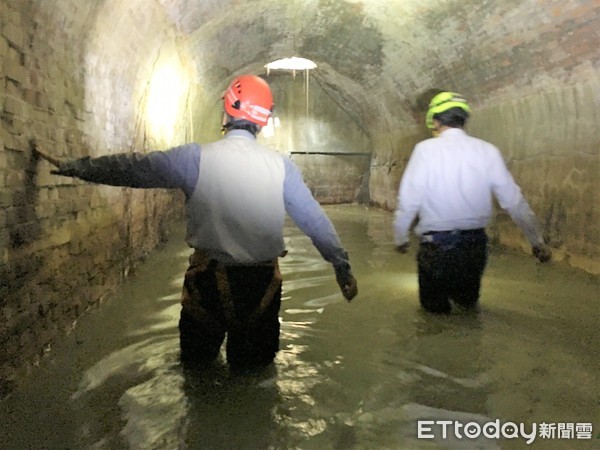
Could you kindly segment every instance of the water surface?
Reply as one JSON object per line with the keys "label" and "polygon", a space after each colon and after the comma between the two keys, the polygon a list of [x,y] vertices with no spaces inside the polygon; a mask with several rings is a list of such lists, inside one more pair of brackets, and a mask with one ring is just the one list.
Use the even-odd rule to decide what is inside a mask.
{"label": "water surface", "polygon": [[[205,372],[187,372],[179,366],[177,325],[182,279],[190,252],[183,242],[183,230],[178,230],[168,244],[150,256],[114,297],[80,319],[73,333],[61,340],[13,396],[0,404],[1,449],[352,449],[489,448],[599,448],[600,404],[598,345],[599,291],[598,279],[556,263],[541,265],[531,256],[498,252],[493,247],[482,287],[481,311],[474,315],[430,316],[418,308],[415,245],[407,256],[394,253],[391,230],[392,213],[355,206],[326,207],[348,251],[359,286],[359,296],[348,305],[339,292],[332,270],[291,221],[285,226],[288,255],[280,261],[284,279],[281,348],[272,368],[243,376],[230,373],[222,360]],[[528,446],[523,438],[502,440],[442,438],[416,439],[418,419],[485,423],[496,420],[519,423],[593,423],[593,439],[540,439]]]}

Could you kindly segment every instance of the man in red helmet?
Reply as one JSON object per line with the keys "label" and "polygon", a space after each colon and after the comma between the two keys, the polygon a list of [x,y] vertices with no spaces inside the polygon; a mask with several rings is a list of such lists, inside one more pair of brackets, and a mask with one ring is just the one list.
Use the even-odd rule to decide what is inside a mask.
{"label": "man in red helmet", "polygon": [[282,282],[277,259],[286,253],[283,238],[283,226],[286,212],[311,240],[324,259],[333,265],[337,281],[345,298],[349,301],[357,295],[357,283],[352,274],[348,257],[331,222],[307,188],[297,167],[287,158],[258,144],[255,137],[267,123],[273,106],[271,90],[262,78],[250,75],[236,77],[224,93],[223,139],[203,145],[192,143],[170,149],[143,154],[127,153],[65,161],[56,158],[38,149],[37,154],[59,168],[52,173],[102,184],[140,188],[180,188],[186,194],[187,244],[194,249],[185,277],[179,326],[180,334],[181,360],[185,363],[211,362],[216,359],[227,334],[226,354],[229,365],[234,368],[249,368],[271,364],[279,347],[281,286]]}

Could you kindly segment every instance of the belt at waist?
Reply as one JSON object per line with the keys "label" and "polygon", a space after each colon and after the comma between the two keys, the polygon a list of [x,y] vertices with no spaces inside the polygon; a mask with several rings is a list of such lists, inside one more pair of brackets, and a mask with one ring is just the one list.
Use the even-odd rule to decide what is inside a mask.
{"label": "belt at waist", "polygon": [[429,231],[422,234],[421,241],[424,242],[435,242],[446,238],[462,236],[485,235],[485,228],[476,228],[478,229],[458,230],[434,231]]}
{"label": "belt at waist", "polygon": [[277,258],[267,261],[254,262],[248,263],[226,262],[221,262],[217,260],[212,258],[210,254],[207,250],[199,249],[195,249],[194,253],[190,255],[189,259],[190,265],[195,266],[202,266],[206,267],[211,261],[215,261],[218,264],[225,267],[245,267],[268,266],[274,267],[277,263]]}

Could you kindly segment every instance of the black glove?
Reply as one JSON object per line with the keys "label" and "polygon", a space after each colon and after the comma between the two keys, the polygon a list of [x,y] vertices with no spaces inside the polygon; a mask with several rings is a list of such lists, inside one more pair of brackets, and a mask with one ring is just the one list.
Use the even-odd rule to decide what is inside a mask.
{"label": "black glove", "polygon": [[540,244],[532,247],[532,252],[535,257],[542,263],[545,263],[551,260],[552,254],[550,247],[544,244]]}
{"label": "black glove", "polygon": [[339,286],[342,293],[347,300],[350,301],[357,295],[358,291],[357,286],[357,282],[352,273],[349,265],[340,266],[334,267],[336,276],[336,280]]}
{"label": "black glove", "polygon": [[406,254],[408,251],[409,247],[409,243],[407,242],[405,243],[400,245],[396,245],[396,251],[400,252],[398,253]]}

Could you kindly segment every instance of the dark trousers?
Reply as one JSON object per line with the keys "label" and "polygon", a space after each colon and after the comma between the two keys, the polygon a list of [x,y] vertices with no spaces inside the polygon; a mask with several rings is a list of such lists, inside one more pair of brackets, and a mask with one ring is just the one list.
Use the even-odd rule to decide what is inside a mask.
{"label": "dark trousers", "polygon": [[221,346],[227,335],[226,351],[227,361],[232,368],[242,369],[264,366],[272,362],[279,348],[279,337],[280,331],[279,312],[281,300],[281,278],[276,261],[264,265],[250,266],[224,266],[213,260],[207,261],[200,259],[194,262],[192,256],[190,266],[186,272],[182,298],[182,308],[179,322],[181,361],[185,364],[207,363],[215,360],[219,354]]}
{"label": "dark trousers", "polygon": [[451,300],[466,308],[474,308],[478,302],[482,277],[487,261],[488,254],[487,249],[488,237],[483,229],[461,231],[430,233],[424,236],[431,242],[421,242],[417,256],[420,303],[425,310],[435,313],[447,313],[451,311]]}

